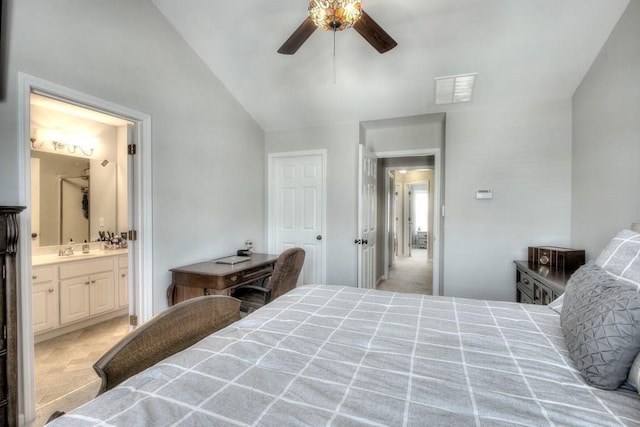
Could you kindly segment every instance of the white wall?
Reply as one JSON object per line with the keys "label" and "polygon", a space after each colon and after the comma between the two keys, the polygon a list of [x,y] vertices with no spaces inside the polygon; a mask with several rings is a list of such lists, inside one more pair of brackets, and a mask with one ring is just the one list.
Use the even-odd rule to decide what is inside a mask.
{"label": "white wall", "polygon": [[111,0],[58,0],[54,2],[33,0],[12,0],[8,5],[9,40],[7,96],[0,104],[0,162],[0,204],[29,204],[20,198],[18,158],[24,141],[17,141],[17,75],[18,71],[151,115],[152,119],[153,187],[153,291],[155,312],[166,307],[166,290],[171,280],[169,268],[231,253],[243,245],[246,238],[254,239],[257,251],[264,250],[264,132],[166,21],[149,1]]}
{"label": "white wall", "polygon": [[357,246],[353,243],[357,235],[357,151],[360,126],[356,123],[344,123],[326,127],[319,127],[269,132],[266,135],[266,153],[288,152],[321,149],[327,149],[327,190],[327,229],[324,233],[327,257],[326,264],[326,284],[356,286],[356,252]]}
{"label": "white wall", "polygon": [[[445,182],[446,206],[444,224],[444,295],[502,300],[515,300],[515,271],[512,259],[526,259],[526,248],[531,245],[551,245],[566,246],[569,242],[571,181],[571,104],[568,100],[544,105],[497,108],[472,109],[448,112],[446,123],[446,155]],[[475,200],[475,192],[479,189],[493,190],[493,200]]]}
{"label": "white wall", "polygon": [[571,238],[573,247],[585,248],[588,260],[595,258],[611,238],[623,228],[628,228],[631,222],[640,222],[640,168],[638,164],[640,157],[640,86],[637,81],[640,76],[640,1],[631,1],[623,15],[573,97],[573,177]]}

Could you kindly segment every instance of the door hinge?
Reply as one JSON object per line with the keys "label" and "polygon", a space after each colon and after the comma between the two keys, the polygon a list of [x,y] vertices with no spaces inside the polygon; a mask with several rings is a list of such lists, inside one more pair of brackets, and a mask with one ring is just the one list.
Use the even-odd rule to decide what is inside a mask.
{"label": "door hinge", "polygon": [[129,144],[128,147],[128,155],[136,155],[137,153],[137,148],[136,144]]}
{"label": "door hinge", "polygon": [[137,241],[137,231],[135,230],[129,230],[128,233],[128,240],[133,241]]}
{"label": "door hinge", "polygon": [[4,264],[2,267],[2,276],[3,280],[6,279],[6,267]]}
{"label": "door hinge", "polygon": [[7,339],[7,325],[4,325],[3,330],[3,334],[5,342]]}
{"label": "door hinge", "polygon": [[131,326],[137,326],[138,324],[138,319],[137,315],[130,315],[129,320]]}

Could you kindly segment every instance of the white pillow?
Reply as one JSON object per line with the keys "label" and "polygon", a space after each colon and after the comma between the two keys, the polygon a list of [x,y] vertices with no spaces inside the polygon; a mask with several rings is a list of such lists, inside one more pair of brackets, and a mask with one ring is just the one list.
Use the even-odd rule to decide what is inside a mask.
{"label": "white pillow", "polygon": [[546,306],[552,310],[558,313],[559,314],[561,314],[563,301],[564,297],[564,293],[558,297]]}
{"label": "white pillow", "polygon": [[614,237],[602,251],[595,261],[597,265],[621,281],[635,285],[640,292],[640,234],[630,230],[623,230]]}

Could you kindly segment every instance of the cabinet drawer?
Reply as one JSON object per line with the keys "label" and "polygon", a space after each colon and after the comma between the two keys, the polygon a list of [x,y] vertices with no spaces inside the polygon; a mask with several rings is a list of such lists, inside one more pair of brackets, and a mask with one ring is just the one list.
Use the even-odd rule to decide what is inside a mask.
{"label": "cabinet drawer", "polygon": [[54,279],[54,266],[44,266],[42,267],[34,267],[32,271],[32,283],[35,284],[51,281]]}
{"label": "cabinet drawer", "polygon": [[523,271],[518,269],[517,287],[520,292],[525,295],[531,300],[535,300],[534,295],[534,283],[535,281],[530,275]]}
{"label": "cabinet drawer", "polygon": [[88,275],[100,272],[113,271],[114,265],[113,257],[108,257],[108,258],[60,265],[59,269],[60,279]]}

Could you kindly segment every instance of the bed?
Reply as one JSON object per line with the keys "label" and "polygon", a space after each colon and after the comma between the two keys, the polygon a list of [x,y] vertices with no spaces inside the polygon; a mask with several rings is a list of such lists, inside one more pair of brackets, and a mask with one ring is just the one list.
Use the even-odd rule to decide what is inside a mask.
{"label": "bed", "polygon": [[298,288],[257,311],[146,370],[72,412],[51,422],[51,426],[118,425],[261,425],[270,426],[299,425],[375,426],[462,425],[619,425],[640,426],[640,394],[627,385],[615,390],[603,390],[587,384],[569,356],[558,314],[547,306],[395,293],[325,285],[309,285]]}

